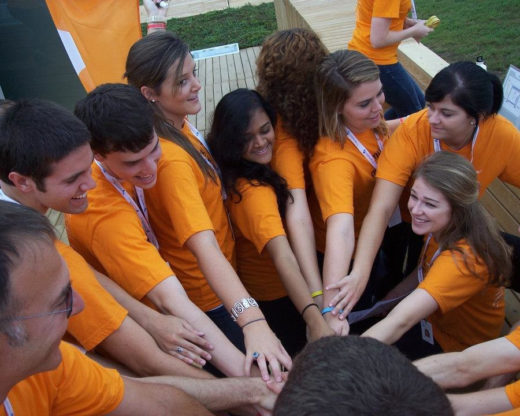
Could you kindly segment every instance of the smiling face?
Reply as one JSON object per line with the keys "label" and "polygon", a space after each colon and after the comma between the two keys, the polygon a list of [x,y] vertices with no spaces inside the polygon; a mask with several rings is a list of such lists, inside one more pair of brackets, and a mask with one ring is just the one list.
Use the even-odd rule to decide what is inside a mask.
{"label": "smiling face", "polygon": [[16,343],[10,344],[13,358],[13,365],[19,367],[18,371],[26,376],[39,372],[52,370],[58,366],[61,360],[61,355],[58,348],[68,324],[67,313],[52,313],[64,310],[70,303],[70,295],[72,295],[72,314],[77,314],[83,309],[84,303],[80,296],[74,291],[70,292],[70,284],[68,268],[52,242],[48,241],[35,240],[19,246],[21,260],[10,270],[10,278],[12,290],[11,296],[16,305],[20,305],[13,314],[17,317],[37,316],[29,319],[12,321],[11,325],[15,326],[18,339]]}
{"label": "smiling face", "polygon": [[54,162],[51,166],[51,174],[44,179],[43,183],[45,191],[41,191],[34,186],[35,199],[40,205],[40,211],[45,212],[47,208],[66,213],[81,213],[86,209],[88,204],[87,197],[87,192],[95,187],[95,182],[91,175],[91,166],[93,159],[93,154],[89,144],[86,143],[75,150],[58,162]]}
{"label": "smiling face", "polygon": [[104,156],[96,154],[95,157],[111,175],[122,181],[128,182],[135,186],[145,189],[149,189],[155,185],[157,178],[157,163],[162,153],[158,137],[154,131],[153,140],[144,148],[140,152],[120,151],[111,152]]}
{"label": "smiling face", "polygon": [[442,193],[430,185],[419,176],[415,181],[412,187],[410,197],[408,202],[408,206],[412,219],[412,228],[414,232],[419,235],[423,235],[432,233],[437,242],[440,233],[448,224],[451,218],[452,210],[450,203]]}
{"label": "smiling face", "polygon": [[353,91],[351,96],[344,104],[340,111],[343,121],[350,130],[355,133],[361,133],[369,129],[375,128],[380,124],[381,118],[382,106],[385,99],[380,80],[378,80],[363,83],[356,87]]}
{"label": "smiling face", "polygon": [[242,157],[246,160],[264,165],[270,163],[272,156],[272,148],[275,137],[274,130],[270,120],[265,111],[261,108],[257,108],[252,114],[247,131],[245,133],[245,137],[247,141]]}
{"label": "smiling face", "polygon": [[178,61],[172,65],[168,71],[165,81],[161,84],[158,94],[152,91],[147,99],[155,100],[155,105],[161,109],[165,117],[174,123],[176,127],[181,128],[185,117],[191,114],[197,114],[201,109],[201,104],[199,100],[198,93],[201,89],[201,85],[196,75],[196,66],[191,54],[188,53],[185,58],[180,78],[177,78],[177,69]]}
{"label": "smiling face", "polygon": [[431,103],[427,103],[428,111],[428,119],[430,124],[432,137],[440,140],[444,140],[448,145],[456,149],[460,148],[467,144],[471,138],[476,124],[476,120],[468,115],[465,110],[453,103],[450,96],[446,95],[442,101]]}

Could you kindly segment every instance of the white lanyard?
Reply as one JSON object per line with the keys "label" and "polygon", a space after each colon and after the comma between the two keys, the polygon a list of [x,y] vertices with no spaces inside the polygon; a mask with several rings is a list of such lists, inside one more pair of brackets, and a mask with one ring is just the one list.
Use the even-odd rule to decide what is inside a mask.
{"label": "white lanyard", "polygon": [[[215,171],[216,171],[221,181],[221,191],[222,199],[226,201],[227,194],[222,183],[222,176],[221,171],[217,164],[208,159],[202,152],[199,152],[208,165]],[[193,134],[197,139],[204,147],[207,151],[210,156],[211,154],[210,149],[206,141],[202,135],[195,126],[194,126],[186,119],[185,121]]]}
{"label": "white lanyard", "polygon": [[417,20],[417,14],[414,0],[411,0],[411,11],[412,19]]}
{"label": "white lanyard", "polygon": [[105,177],[135,210],[140,220],[149,241],[158,249],[159,247],[158,241],[149,222],[147,209],[144,195],[144,191],[140,187],[134,186],[139,203],[138,205],[116,178],[106,171],[102,164],[95,160],[96,163]]}
{"label": "white lanyard", "polygon": [[[475,130],[472,138],[471,149],[470,159],[470,163],[473,163],[474,149],[474,148],[477,138],[479,131],[479,126],[477,126]],[[435,152],[438,152],[442,150],[441,148],[441,144],[439,139],[433,139],[434,149]]]}
{"label": "white lanyard", "polygon": [[[423,264],[424,260],[428,246],[433,235],[429,234],[422,253],[418,269],[418,280],[420,284],[424,279],[423,266]],[[438,248],[432,257],[431,261],[428,263],[432,264],[440,254],[440,248]]]}
{"label": "white lanyard", "polygon": [[6,412],[7,416],[14,416],[14,411],[12,406],[7,396],[3,403],[4,408]]}
{"label": "white lanyard", "polygon": [[[372,155],[366,148],[349,129],[345,127],[348,139],[351,141],[358,150],[368,161],[374,169],[377,169],[377,163]],[[384,150],[383,149],[383,142],[375,132],[374,134],[380,151]]]}

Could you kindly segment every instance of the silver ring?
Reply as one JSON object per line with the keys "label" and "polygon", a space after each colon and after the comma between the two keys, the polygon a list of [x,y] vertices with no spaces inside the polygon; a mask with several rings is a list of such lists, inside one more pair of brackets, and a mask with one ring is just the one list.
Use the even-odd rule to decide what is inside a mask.
{"label": "silver ring", "polygon": [[177,346],[176,348],[176,352],[179,352],[177,353],[182,354],[184,352],[184,348],[180,346]]}
{"label": "silver ring", "polygon": [[254,353],[253,351],[252,357],[254,360],[258,359],[260,355],[259,353],[255,351]]}

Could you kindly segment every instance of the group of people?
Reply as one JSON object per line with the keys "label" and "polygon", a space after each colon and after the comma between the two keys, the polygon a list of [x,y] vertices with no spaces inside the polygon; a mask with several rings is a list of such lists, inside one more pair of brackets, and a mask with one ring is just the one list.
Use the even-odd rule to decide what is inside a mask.
{"label": "group of people", "polygon": [[[506,352],[488,353],[507,343],[507,353],[519,360],[518,330],[499,340],[504,320],[504,288],[512,277],[511,250],[478,200],[494,178],[520,186],[520,132],[498,113],[503,94],[499,79],[471,62],[455,62],[436,74],[425,92],[427,108],[387,122],[383,116],[385,89],[382,68],[363,53],[350,49],[329,54],[316,34],[303,28],[275,32],[264,41],[257,62],[258,90],[238,89],[225,95],[216,106],[207,139],[186,118],[201,111],[196,65],[186,44],[171,32],[155,29],[130,47],[124,75],[128,83],[101,84],[77,103],[74,112],[38,98],[0,103],[0,200],[0,278],[1,396],[5,414],[80,413],[151,414],[165,408],[178,414],[207,414],[194,397],[211,411],[232,410],[240,414],[269,414],[288,370],[288,384],[281,394],[274,414],[296,414],[309,400],[338,407],[336,395],[317,398],[313,391],[342,366],[353,367],[365,354],[394,363],[410,385],[439,399],[430,414],[451,414],[452,408],[441,390],[400,355],[365,336],[396,346],[411,360],[438,353],[415,364],[442,387],[455,387],[520,367],[490,365],[459,382],[439,370],[476,355],[497,362]],[[478,396],[454,395],[448,397],[456,412],[496,412],[520,406],[520,388],[514,384],[478,402]],[[421,396],[392,394],[381,368],[361,365],[358,371],[345,371],[346,380],[380,380],[377,388],[387,392],[389,402],[418,403]],[[382,299],[397,305],[386,316],[364,326],[348,325],[350,311],[369,308]],[[56,240],[45,215],[49,208],[65,213],[69,246]],[[115,372],[92,362],[76,348],[60,340],[64,335]],[[420,37],[429,32],[421,21],[407,35]],[[333,361],[342,348],[352,361]],[[292,360],[307,342],[321,340],[306,347],[293,366]],[[371,28],[387,33],[385,21]],[[336,339],[356,332],[363,336]]]}

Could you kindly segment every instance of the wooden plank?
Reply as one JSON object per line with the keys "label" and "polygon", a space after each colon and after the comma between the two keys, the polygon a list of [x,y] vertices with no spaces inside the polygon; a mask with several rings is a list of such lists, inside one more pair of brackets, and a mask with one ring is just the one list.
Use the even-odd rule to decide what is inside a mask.
{"label": "wooden plank", "polygon": [[241,60],[244,73],[244,78],[253,78],[254,74],[254,72],[251,67],[249,61],[249,57],[247,51],[247,49],[242,49],[244,50],[240,50],[240,58]]}
{"label": "wooden plank", "polygon": [[227,63],[227,56],[222,56],[218,58],[219,60],[219,65],[221,73],[221,82],[224,83],[229,81],[229,71]]}
{"label": "wooden plank", "polygon": [[241,79],[245,79],[244,73],[244,69],[243,67],[241,57],[239,52],[238,54],[234,54],[232,55],[234,60],[235,65],[236,77],[237,80]]}
{"label": "wooden plank", "polygon": [[204,87],[206,78],[206,59],[201,60],[197,61],[198,73],[198,77],[201,84],[201,88],[199,91],[199,101],[201,104],[201,109],[196,116],[196,120],[195,125],[199,131],[205,130],[206,99],[205,101],[206,96]]}
{"label": "wooden plank", "polygon": [[251,88],[254,88],[257,82],[256,65],[256,57],[253,48],[247,48],[246,50],[249,64],[252,74],[253,74],[254,84]]}
{"label": "wooden plank", "polygon": [[509,233],[518,235],[517,228],[518,230],[518,222],[505,210],[503,206],[495,197],[492,193],[487,191],[481,198],[481,202],[487,210],[496,220],[501,229]]}
{"label": "wooden plank", "polygon": [[488,188],[488,190],[500,203],[505,211],[511,215],[517,222],[520,221],[520,200],[517,194],[512,191],[511,187],[506,186],[506,184],[499,180],[495,180]]}

